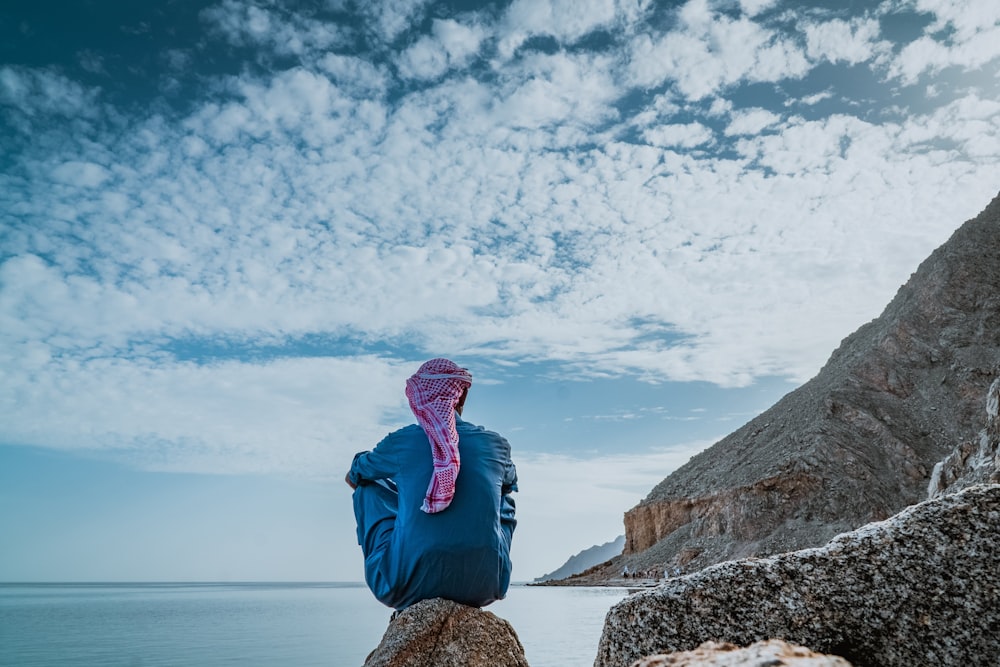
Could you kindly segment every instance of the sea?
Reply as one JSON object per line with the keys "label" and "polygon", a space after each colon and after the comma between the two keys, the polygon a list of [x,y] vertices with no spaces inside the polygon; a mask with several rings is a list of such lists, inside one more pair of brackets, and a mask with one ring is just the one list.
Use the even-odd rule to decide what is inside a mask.
{"label": "sea", "polygon": [[[19,583],[0,585],[0,664],[4,667],[151,667],[158,666],[225,667],[361,667],[369,652],[377,646],[393,611],[379,604],[362,583]],[[624,588],[550,587],[513,585],[505,599],[485,608],[510,622],[522,642],[531,667],[589,667],[593,664],[605,616],[610,607],[629,593]]]}

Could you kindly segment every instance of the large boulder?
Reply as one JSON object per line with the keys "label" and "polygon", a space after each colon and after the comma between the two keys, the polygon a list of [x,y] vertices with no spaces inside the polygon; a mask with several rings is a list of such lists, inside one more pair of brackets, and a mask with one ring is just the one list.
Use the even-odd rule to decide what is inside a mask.
{"label": "large boulder", "polygon": [[655,589],[636,593],[614,606],[607,616],[594,667],[626,667],[646,655],[691,650],[709,639],[743,645],[777,637],[828,654],[843,656],[857,666],[908,667],[915,665],[1000,665],[1000,484],[974,486],[909,507],[897,515],[837,537],[826,546],[757,559],[725,562],[668,582]]}
{"label": "large boulder", "polygon": [[849,662],[840,657],[818,654],[804,647],[792,645],[780,640],[768,640],[743,648],[730,643],[706,642],[694,650],[649,656],[634,663],[631,667],[851,667]]}
{"label": "large boulder", "polygon": [[394,615],[379,645],[366,659],[364,667],[528,667],[523,648],[515,632],[508,622],[489,612],[447,600],[436,598],[420,602]]}

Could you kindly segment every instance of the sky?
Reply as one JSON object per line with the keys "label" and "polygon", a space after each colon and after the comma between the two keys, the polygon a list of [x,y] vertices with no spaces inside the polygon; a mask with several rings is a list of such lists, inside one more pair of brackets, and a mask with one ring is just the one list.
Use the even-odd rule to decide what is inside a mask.
{"label": "sky", "polygon": [[842,339],[880,312],[923,259],[1000,190],[1000,4],[989,0],[716,0],[312,1],[222,0],[37,2],[0,7],[0,535],[0,581],[358,581],[364,576],[348,488],[342,481],[352,456],[412,420],[403,395],[404,380],[428,357],[451,357],[475,375],[464,417],[507,436],[520,476],[513,579],[526,581],[557,568],[573,553],[623,534],[622,515],[667,474],[816,374]]}

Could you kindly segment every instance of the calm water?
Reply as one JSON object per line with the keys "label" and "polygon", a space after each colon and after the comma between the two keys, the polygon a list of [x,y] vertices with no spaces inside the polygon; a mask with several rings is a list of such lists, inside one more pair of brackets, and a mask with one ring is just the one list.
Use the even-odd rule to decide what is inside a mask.
{"label": "calm water", "polygon": [[[287,666],[360,667],[368,653],[378,644],[392,611],[377,603],[362,584],[247,584],[0,584],[0,665],[7,667],[50,667],[59,665],[148,667],[169,665],[262,667]],[[593,662],[605,614],[611,605],[627,595],[624,589],[590,588],[550,588],[513,586],[506,599],[487,608],[513,625],[521,640],[531,667],[589,667]]]}

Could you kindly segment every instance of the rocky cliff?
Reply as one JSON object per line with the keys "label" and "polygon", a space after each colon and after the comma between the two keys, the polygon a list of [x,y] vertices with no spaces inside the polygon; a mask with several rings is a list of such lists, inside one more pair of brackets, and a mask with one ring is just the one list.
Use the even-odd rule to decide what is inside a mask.
{"label": "rocky cliff", "polygon": [[607,616],[594,667],[626,667],[647,655],[692,650],[707,639],[744,646],[776,637],[827,654],[842,656],[858,667],[911,667],[915,665],[995,666],[1000,652],[1000,510],[1000,484],[974,486],[909,507],[894,517],[837,537],[824,547],[803,550],[762,559],[748,559],[722,563],[635,594],[615,605]]}
{"label": "rocky cliff", "polygon": [[623,567],[692,571],[720,561],[822,545],[839,533],[890,515],[924,498],[934,466],[959,442],[973,441],[981,426],[982,398],[1000,369],[1000,196],[977,217],[965,223],[917,269],[880,316],[845,339],[818,375],[749,423],[690,460],[653,489],[643,501],[625,515],[626,541],[624,555],[603,571],[586,573],[590,582],[611,578]]}

